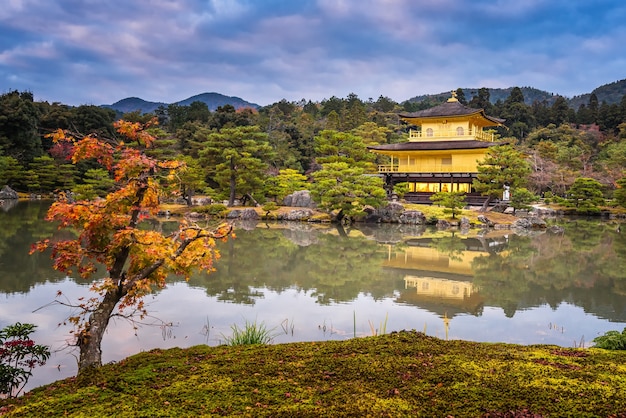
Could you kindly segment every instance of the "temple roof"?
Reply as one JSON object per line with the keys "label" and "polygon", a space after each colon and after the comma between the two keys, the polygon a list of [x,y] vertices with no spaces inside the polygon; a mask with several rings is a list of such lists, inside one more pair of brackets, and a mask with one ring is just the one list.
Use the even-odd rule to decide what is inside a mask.
{"label": "temple roof", "polygon": [[367,146],[368,149],[376,151],[408,151],[419,150],[423,151],[432,150],[452,150],[475,149],[488,148],[497,145],[501,143],[473,140],[449,140],[447,141],[417,141],[371,146]]}
{"label": "temple roof", "polygon": [[478,117],[484,121],[483,126],[498,126],[503,124],[506,120],[486,115],[483,109],[476,109],[468,107],[462,104],[457,99],[453,98],[437,106],[427,109],[415,112],[407,113],[400,113],[399,116],[408,122],[414,123],[418,126],[421,119],[432,119],[446,117]]}

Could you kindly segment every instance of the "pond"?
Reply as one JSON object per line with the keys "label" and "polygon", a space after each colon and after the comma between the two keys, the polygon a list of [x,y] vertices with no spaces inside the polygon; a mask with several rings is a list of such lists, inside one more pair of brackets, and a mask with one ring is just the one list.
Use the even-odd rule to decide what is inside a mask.
{"label": "pond", "polygon": [[[189,282],[173,277],[168,287],[146,299],[151,317],[135,324],[118,318],[112,322],[103,343],[103,361],[111,362],[151,348],[187,347],[199,344],[219,345],[233,332],[230,327],[256,321],[273,330],[274,343],[347,339],[412,328],[440,338],[523,344],[554,344],[566,347],[589,346],[593,338],[609,330],[622,330],[626,325],[626,234],[617,233],[617,224],[595,220],[558,220],[565,233],[534,232],[520,235],[509,231],[446,231],[406,225],[360,225],[344,230],[328,225],[300,223],[275,223],[237,224],[237,238],[220,245],[221,257],[213,274],[195,274]],[[54,353],[47,365],[36,370],[28,389],[76,374],[76,350],[72,345],[71,328],[63,323],[73,311],[53,300],[72,302],[88,294],[88,283],[53,271],[47,254],[27,255],[32,242],[60,233],[43,219],[48,205],[42,202],[22,202],[0,214],[0,328],[18,321],[36,324],[35,342],[51,346]],[[148,226],[165,230],[176,227],[172,221]]]}

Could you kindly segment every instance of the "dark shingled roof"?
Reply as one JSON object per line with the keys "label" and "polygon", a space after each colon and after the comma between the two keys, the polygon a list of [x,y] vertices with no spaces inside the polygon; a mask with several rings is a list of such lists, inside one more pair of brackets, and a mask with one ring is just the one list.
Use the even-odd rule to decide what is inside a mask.
{"label": "dark shingled roof", "polygon": [[496,145],[500,145],[500,143],[474,140],[450,140],[448,141],[419,141],[380,145],[366,147],[371,150],[388,151],[401,151],[424,150],[449,150],[472,149],[488,148]]}
{"label": "dark shingled roof", "polygon": [[486,119],[497,125],[504,123],[506,120],[486,115],[483,109],[476,109],[465,106],[457,101],[448,101],[432,108],[410,113],[400,113],[399,116],[403,118],[432,118],[443,117],[466,116],[476,114],[481,114]]}

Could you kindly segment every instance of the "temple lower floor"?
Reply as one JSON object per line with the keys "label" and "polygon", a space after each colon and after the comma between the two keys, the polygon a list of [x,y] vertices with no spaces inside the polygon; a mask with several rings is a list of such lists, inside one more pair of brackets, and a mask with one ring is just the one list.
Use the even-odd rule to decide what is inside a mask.
{"label": "temple lower floor", "polygon": [[476,173],[385,173],[383,176],[385,183],[385,187],[391,197],[395,185],[403,183],[407,184],[407,191],[404,196],[405,201],[412,203],[432,204],[430,198],[434,193],[443,192],[462,192],[466,194],[465,199],[469,205],[482,205],[487,198],[474,190],[472,183],[476,177]]}

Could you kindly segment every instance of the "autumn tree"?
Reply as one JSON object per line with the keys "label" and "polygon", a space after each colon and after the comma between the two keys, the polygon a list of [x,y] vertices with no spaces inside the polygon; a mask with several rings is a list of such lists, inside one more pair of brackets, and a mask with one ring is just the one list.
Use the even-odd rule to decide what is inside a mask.
{"label": "autumn tree", "polygon": [[[78,313],[68,319],[75,327],[76,344],[80,350],[78,365],[80,374],[91,368],[101,366],[101,344],[111,317],[118,316],[129,318],[135,313],[142,319],[147,313],[143,298],[153,290],[163,288],[169,273],[188,277],[195,268],[213,271],[213,262],[218,256],[214,239],[227,237],[230,232],[228,225],[209,230],[184,220],[180,222],[178,230],[168,235],[138,226],[143,218],[157,213],[162,181],[173,181],[182,164],[174,161],[165,162],[146,156],[143,151],[152,144],[154,138],[145,131],[145,125],[121,121],[114,124],[123,142],[92,135],[77,137],[60,130],[53,134],[53,141],[70,141],[73,145],[71,159],[73,163],[92,158],[106,169],[113,172],[117,187],[103,199],[72,201],[62,198],[52,205],[47,214],[47,220],[57,222],[60,229],[70,229],[77,232],[77,238],[56,241],[44,240],[33,245],[31,252],[51,249],[55,269],[70,274],[76,273],[83,279],[92,281],[91,290],[96,294],[74,306]],[[104,279],[101,272],[97,274],[98,266],[105,266]]]}
{"label": "autumn tree", "polygon": [[476,190],[487,197],[483,207],[483,211],[489,205],[490,201],[502,195],[505,186],[509,186],[513,194],[516,188],[525,186],[531,170],[529,164],[522,154],[510,145],[498,145],[490,148],[484,160],[479,162],[477,167],[478,173],[473,185]]}

